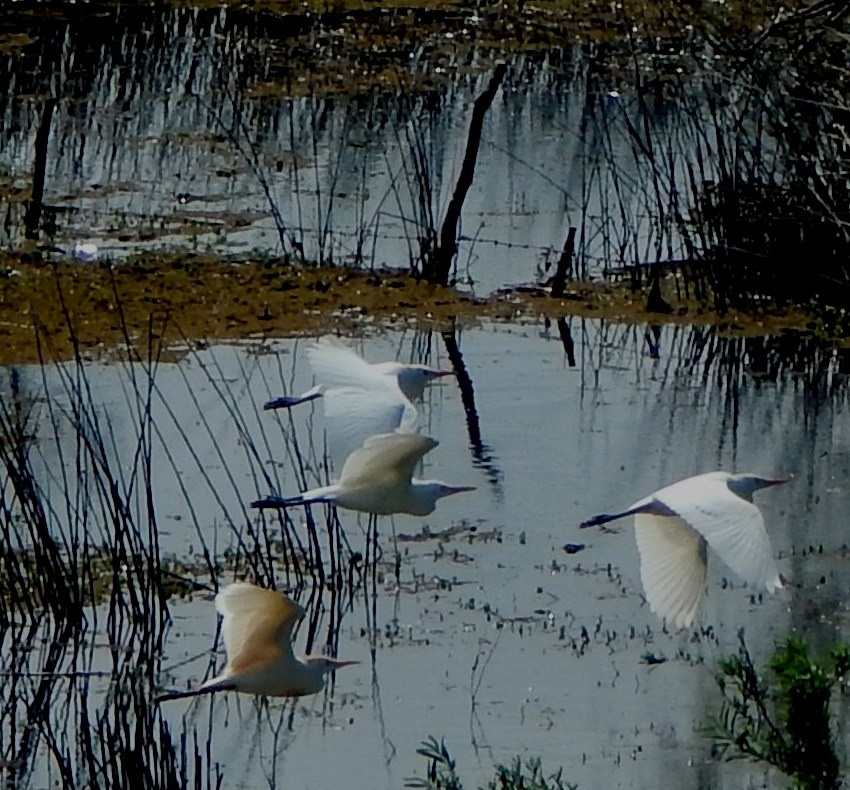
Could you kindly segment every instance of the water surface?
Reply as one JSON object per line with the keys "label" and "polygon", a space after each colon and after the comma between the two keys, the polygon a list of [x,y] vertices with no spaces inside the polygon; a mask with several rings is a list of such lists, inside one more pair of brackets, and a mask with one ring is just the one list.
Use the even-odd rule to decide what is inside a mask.
{"label": "water surface", "polygon": [[[740,628],[757,662],[765,661],[777,641],[794,632],[822,648],[847,639],[846,500],[850,478],[846,390],[837,355],[808,356],[808,364],[789,362],[788,341],[722,339],[712,330],[685,327],[643,328],[573,320],[575,367],[570,366],[558,333],[542,323],[519,325],[488,324],[461,332],[458,342],[473,383],[486,462],[471,454],[459,391],[453,383],[432,387],[422,408],[423,428],[441,443],[425,460],[423,475],[479,485],[476,492],[443,500],[432,517],[381,519],[379,572],[351,589],[320,593],[309,580],[299,594],[312,613],[296,640],[363,662],[339,673],[332,692],[291,703],[222,695],[218,699],[169,703],[162,712],[173,729],[211,738],[211,763],[219,763],[228,787],[282,786],[315,789],[337,785],[394,788],[426,768],[414,750],[428,734],[445,738],[469,787],[486,782],[495,762],[534,754],[582,787],[724,787],[761,786],[763,770],[750,764],[725,764],[711,758],[705,727],[720,703],[712,672],[717,658],[735,651]],[[300,391],[312,383],[301,340],[213,347],[159,368],[153,420],[162,430],[154,445],[153,485],[163,553],[196,556],[203,541],[215,555],[237,547],[257,518],[244,504],[272,488],[291,494],[300,485],[292,454],[296,437],[309,479],[321,479],[321,407],[304,406],[289,418],[260,411],[269,394]],[[636,546],[629,521],[612,533],[577,529],[590,515],[623,506],[673,480],[717,468],[794,476],[789,484],[757,495],[787,589],[763,600],[745,588],[710,555],[708,591],[698,626],[669,634],[641,598]],[[173,603],[158,677],[160,685],[181,688],[204,679],[214,643],[215,617],[209,595]],[[136,442],[127,412],[128,369],[94,365],[88,370],[95,399],[115,430],[112,451],[120,466]],[[447,365],[439,336],[387,333],[354,343],[370,360],[418,358]],[[343,529],[353,551],[367,552],[366,519],[340,511]],[[452,529],[452,537],[418,539],[425,527],[433,534]],[[295,585],[296,577],[278,568],[277,583]],[[47,445],[39,450],[48,469],[55,461]],[[315,508],[320,535],[326,535],[323,509]],[[563,551],[567,542],[586,544],[577,554]],[[837,732],[847,712],[839,699]],[[235,572],[225,564],[221,583]]]}

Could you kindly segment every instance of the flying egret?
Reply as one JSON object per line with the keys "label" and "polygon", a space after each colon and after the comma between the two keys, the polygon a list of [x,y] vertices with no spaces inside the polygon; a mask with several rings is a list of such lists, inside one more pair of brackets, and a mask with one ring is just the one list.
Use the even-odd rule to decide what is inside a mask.
{"label": "flying egret", "polygon": [[325,686],[325,675],[358,661],[344,661],[325,656],[305,656],[298,658],[293,653],[291,641],[294,626],[305,614],[304,608],[284,594],[243,582],[230,584],[219,592],[215,599],[216,610],[222,615],[222,634],[228,661],[222,674],[207,681],[195,690],[170,692],[159,697],[157,701],[189,697],[227,690],[271,696],[294,697],[317,693]]}
{"label": "flying egret", "polygon": [[315,503],[329,503],[352,510],[378,515],[401,513],[423,516],[433,512],[438,499],[457,493],[475,490],[474,486],[452,485],[436,480],[419,480],[412,477],[414,467],[425,454],[439,444],[432,438],[415,434],[390,433],[370,437],[346,459],[337,483],[307,491],[293,497],[270,496],[252,503],[253,508],[276,508]]}
{"label": "flying egret", "polygon": [[708,544],[742,580],[755,587],[771,593],[783,587],[774,559],[761,512],[751,499],[755,491],[787,481],[750,474],[733,474],[717,471],[691,477],[658,490],[619,513],[599,515],[583,523],[581,527],[597,526],[629,515],[635,515],[635,531],[640,560],[641,581],[651,610],[678,628],[691,626],[704,593]]}
{"label": "flying egret", "polygon": [[397,390],[410,402],[420,399],[426,386],[436,378],[453,375],[453,371],[436,369],[420,364],[405,364],[392,361],[377,363],[369,363],[349,348],[340,345],[327,338],[322,338],[307,350],[307,356],[312,370],[319,384],[301,395],[293,397],[284,396],[267,402],[263,408],[270,409],[289,407],[321,397],[329,389],[339,387],[355,387],[360,389],[381,391],[386,388]]}
{"label": "flying egret", "polygon": [[328,339],[321,339],[307,350],[307,356],[318,384],[301,395],[280,397],[263,404],[266,410],[290,407],[323,397],[328,437],[332,455],[344,459],[370,436],[396,431],[411,432],[416,422],[417,412],[414,402],[421,399],[426,386],[438,378],[453,375],[453,371],[435,369],[424,365],[393,362],[368,363],[353,351]]}

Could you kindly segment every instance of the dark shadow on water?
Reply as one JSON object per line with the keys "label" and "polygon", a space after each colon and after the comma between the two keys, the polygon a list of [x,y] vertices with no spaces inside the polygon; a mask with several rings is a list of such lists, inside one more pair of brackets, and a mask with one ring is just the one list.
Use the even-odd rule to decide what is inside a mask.
{"label": "dark shadow on water", "polygon": [[465,415],[470,448],[475,466],[484,472],[497,497],[502,496],[502,483],[503,475],[491,448],[483,440],[476,406],[473,382],[464,362],[457,340],[456,331],[453,329],[440,333],[457,380]]}
{"label": "dark shadow on water", "polygon": [[658,325],[649,325],[646,329],[644,337],[645,337],[649,355],[653,359],[660,359],[661,353],[660,336],[661,338],[661,327]]}
{"label": "dark shadow on water", "polygon": [[560,338],[562,342],[569,367],[574,368],[576,364],[574,341],[572,335],[570,325],[564,316],[557,318],[557,324]]}

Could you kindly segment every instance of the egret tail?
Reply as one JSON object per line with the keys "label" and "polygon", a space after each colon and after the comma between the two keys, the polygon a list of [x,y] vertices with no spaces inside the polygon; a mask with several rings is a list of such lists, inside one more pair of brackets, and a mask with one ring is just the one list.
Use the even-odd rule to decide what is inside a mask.
{"label": "egret tail", "polygon": [[185,691],[172,691],[166,692],[158,696],[154,700],[154,704],[173,700],[199,696],[212,693],[219,691],[232,690],[236,690],[236,684],[231,680],[225,677],[221,676],[212,679],[202,684],[199,688]]}
{"label": "egret tail", "polygon": [[298,396],[282,396],[266,402],[263,406],[264,410],[270,410],[282,408],[290,408],[297,405],[317,399],[323,396],[323,387],[317,386]]}
{"label": "egret tail", "polygon": [[644,511],[643,507],[638,508],[634,508],[621,512],[613,514],[599,514],[581,523],[579,528],[587,528],[602,525],[615,520]]}

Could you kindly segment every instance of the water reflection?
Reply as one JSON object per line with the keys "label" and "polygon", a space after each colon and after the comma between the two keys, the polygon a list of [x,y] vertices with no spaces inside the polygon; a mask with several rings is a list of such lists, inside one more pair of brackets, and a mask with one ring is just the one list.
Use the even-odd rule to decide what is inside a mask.
{"label": "water reflection", "polygon": [[[52,119],[46,157],[45,228],[48,239],[70,248],[78,240],[98,241],[106,255],[121,256],[140,248],[178,243],[240,253],[257,250],[330,263],[417,266],[424,245],[435,237],[463,155],[468,112],[481,78],[458,64],[438,85],[426,82],[423,91],[373,90],[348,97],[299,91],[301,57],[315,58],[319,44],[336,51],[326,32],[299,17],[276,18],[222,10],[121,8],[92,17],[44,17],[36,40],[18,52],[0,54],[0,65],[12,87],[0,100],[0,165],[13,191],[5,197],[7,217],[0,238],[17,245],[25,223],[15,190],[26,189],[33,160],[33,135],[46,106],[61,96]],[[635,158],[628,120],[637,115],[686,159],[691,144],[663,103],[648,114],[643,104],[605,98],[611,86],[599,64],[613,54],[593,43],[541,55],[515,57],[500,100],[490,109],[473,187],[466,201],[456,277],[488,292],[507,282],[534,280],[536,269],[560,258],[565,226],[579,228],[578,274],[658,257],[660,240],[650,215],[656,199],[646,192],[647,165]],[[433,50],[403,64],[398,73],[431,74]],[[667,222],[664,254],[676,255],[684,242]],[[322,69],[302,64],[309,75]]]}
{"label": "water reflection", "polygon": [[[0,239],[16,245],[36,226],[41,164],[45,164],[45,201],[42,210],[43,250],[89,238],[119,257],[141,248],[175,244],[244,254],[249,250],[329,263],[418,267],[434,241],[459,170],[471,102],[493,60],[501,15],[421,14],[413,52],[398,43],[409,37],[412,11],[402,9],[278,16],[239,10],[116,7],[82,15],[76,8],[31,17],[12,8],[10,28],[28,30],[30,38],[0,54],[9,89],[0,100],[0,197],[5,213]],[[812,41],[802,14],[774,22],[757,41],[765,57],[743,63],[727,45],[692,24],[658,38],[636,31],[627,42],[548,38],[531,52],[509,56],[511,72],[488,116],[473,188],[465,204],[456,280],[488,292],[508,282],[530,282],[560,258],[565,228],[576,230],[575,276],[619,272],[637,283],[658,283],[659,271],[678,271],[677,291],[724,308],[773,294],[798,302],[842,282],[848,237],[839,219],[846,185],[830,164],[844,156],[844,139],[830,132],[846,114],[841,76],[841,22],[826,6],[813,6],[826,35]],[[57,100],[46,151],[34,132]],[[816,259],[819,267],[801,277],[797,262]],[[34,190],[29,221],[23,216],[29,188]],[[520,13],[519,29],[526,29],[535,13]]]}
{"label": "water reflection", "polygon": [[[758,661],[792,628],[822,647],[849,638],[844,527],[850,464],[844,353],[791,337],[731,339],[718,328],[624,326],[596,320],[557,321],[557,333],[539,325],[488,325],[451,334],[389,333],[357,340],[366,358],[420,361],[439,366],[441,354],[461,360],[475,397],[466,403],[462,384],[432,388],[423,407],[428,432],[442,442],[431,463],[449,480],[479,475],[486,485],[465,501],[444,500],[429,519],[400,517],[378,524],[349,513],[295,511],[263,522],[244,507],[273,481],[287,492],[328,477],[320,409],[276,418],[260,409],[271,393],[306,390],[313,377],[299,341],[263,342],[189,350],[174,364],[110,366],[19,368],[12,379],[19,401],[42,403],[29,456],[37,489],[51,493],[50,530],[55,535],[91,534],[103,543],[104,573],[84,576],[109,596],[100,607],[84,606],[86,627],[68,632],[52,614],[34,635],[29,625],[41,614],[0,595],[4,672],[2,753],[6,769],[39,785],[65,776],[58,754],[70,754],[73,766],[87,765],[86,743],[56,722],[85,707],[91,731],[117,743],[129,710],[150,765],[170,764],[210,786],[257,775],[326,787],[356,773],[372,786],[398,786],[417,770],[415,748],[431,732],[445,737],[462,764],[528,751],[583,784],[602,774],[615,784],[655,785],[672,775],[685,784],[733,785],[741,780],[710,760],[698,726],[717,701],[710,669],[717,658],[734,649],[741,626]],[[793,481],[761,504],[788,590],[762,601],[712,563],[701,626],[682,633],[667,632],[642,602],[634,538],[626,526],[617,534],[583,536],[577,524],[599,509],[626,504],[667,482],[715,468],[796,474]],[[211,592],[187,602],[160,596],[246,577],[292,590],[310,613],[296,638],[298,645],[364,661],[316,699],[265,703],[234,695],[152,711],[148,702],[159,688],[195,686],[220,665]],[[19,501],[6,466],[7,546],[20,553],[33,538],[18,529]],[[470,458],[470,434],[458,428],[474,416],[485,455]],[[26,578],[27,564],[6,553],[3,567]],[[44,720],[25,735],[18,723],[40,709]],[[128,524],[156,524],[156,543]],[[533,677],[517,684],[516,667],[534,667]],[[588,544],[574,555],[561,548],[580,539]],[[316,761],[319,748],[340,758]],[[80,542],[80,560],[96,548]],[[215,754],[234,755],[216,766]]]}
{"label": "water reflection", "polygon": [[491,449],[482,439],[478,413],[475,404],[474,385],[465,365],[457,340],[455,329],[441,333],[444,345],[456,377],[465,416],[470,448],[475,465],[484,471],[498,498],[502,495],[501,482],[502,476]]}

